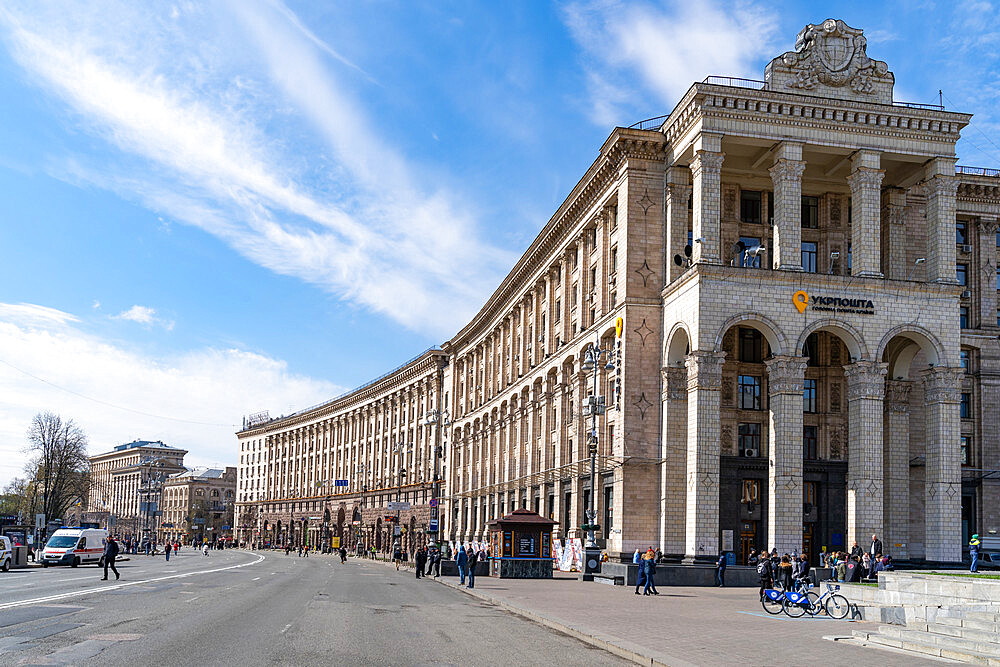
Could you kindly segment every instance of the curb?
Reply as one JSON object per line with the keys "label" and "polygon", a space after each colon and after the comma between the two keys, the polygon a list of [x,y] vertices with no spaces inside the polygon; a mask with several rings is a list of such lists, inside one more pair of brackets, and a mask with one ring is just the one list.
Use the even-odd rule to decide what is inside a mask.
{"label": "curb", "polygon": [[[556,631],[640,665],[647,665],[651,667],[696,667],[695,664],[676,657],[663,655],[649,655],[640,647],[632,647],[616,637],[612,638],[593,635],[547,617],[511,604],[505,601],[463,586],[446,581],[442,578],[426,577],[439,584],[456,590],[497,607],[505,611]],[[411,571],[414,568],[402,566]],[[383,564],[391,566],[391,562]]]}

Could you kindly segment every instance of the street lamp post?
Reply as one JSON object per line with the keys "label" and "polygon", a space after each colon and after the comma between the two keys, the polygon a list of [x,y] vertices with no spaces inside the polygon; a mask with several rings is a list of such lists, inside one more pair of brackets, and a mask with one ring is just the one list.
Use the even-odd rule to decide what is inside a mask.
{"label": "street lamp post", "polygon": [[404,463],[403,455],[407,451],[411,450],[413,446],[412,443],[398,443],[393,443],[392,450],[398,454],[398,480],[396,498],[397,505],[395,527],[393,531],[395,535],[398,530],[400,543],[400,547],[402,547],[402,533],[400,521],[401,513],[399,506],[401,499],[401,488],[407,473]]}
{"label": "street lamp post", "polygon": [[[594,572],[600,571],[600,557],[596,540],[596,531],[600,528],[597,524],[596,497],[597,493],[596,476],[596,460],[598,449],[598,416],[606,413],[606,396],[598,394],[598,385],[599,367],[602,356],[611,351],[600,347],[599,339],[585,350],[582,367],[585,371],[592,372],[592,393],[582,402],[583,414],[591,416],[591,428],[588,434],[587,441],[590,460],[590,505],[586,512],[588,521],[584,528],[587,532],[584,578],[592,580]],[[603,367],[607,370],[614,370],[614,364],[610,361]]]}
{"label": "street lamp post", "polygon": [[[440,487],[439,461],[443,456],[444,449],[443,440],[445,428],[450,425],[450,417],[447,409],[431,410],[427,415],[425,423],[436,427],[434,436],[433,457],[434,465],[432,485],[431,522],[432,528],[430,532],[440,535],[441,531],[439,507]],[[441,387],[439,386],[439,399],[443,396]]]}

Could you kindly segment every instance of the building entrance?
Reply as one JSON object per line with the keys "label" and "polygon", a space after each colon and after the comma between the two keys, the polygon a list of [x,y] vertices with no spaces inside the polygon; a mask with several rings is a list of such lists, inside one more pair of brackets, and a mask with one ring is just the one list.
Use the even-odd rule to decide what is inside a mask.
{"label": "building entrance", "polygon": [[757,548],[757,531],[758,521],[750,521],[741,523],[742,529],[740,530],[738,564],[743,565],[747,564],[752,553],[756,552]]}

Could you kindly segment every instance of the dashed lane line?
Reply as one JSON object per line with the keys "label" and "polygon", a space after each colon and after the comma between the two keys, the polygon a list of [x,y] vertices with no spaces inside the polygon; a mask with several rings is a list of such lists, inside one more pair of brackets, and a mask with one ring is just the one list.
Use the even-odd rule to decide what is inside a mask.
{"label": "dashed lane line", "polygon": [[257,564],[265,560],[265,556],[259,554],[257,560],[241,564],[207,570],[203,570],[141,580],[124,582],[93,589],[76,591],[8,603],[0,604],[0,611],[33,604],[45,603],[85,596],[103,592],[117,590],[132,586],[140,585],[167,580],[182,578],[243,568]]}

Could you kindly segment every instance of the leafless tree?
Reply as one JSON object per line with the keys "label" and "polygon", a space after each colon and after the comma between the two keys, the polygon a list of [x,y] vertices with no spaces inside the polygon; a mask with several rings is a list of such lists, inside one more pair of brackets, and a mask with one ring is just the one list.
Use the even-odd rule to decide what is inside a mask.
{"label": "leafless tree", "polygon": [[25,469],[29,486],[28,493],[32,498],[31,504],[49,520],[61,518],[70,507],[86,499],[89,488],[90,474],[86,434],[70,419],[64,421],[59,415],[48,412],[35,414],[27,433],[29,445],[25,450],[31,457]]}

